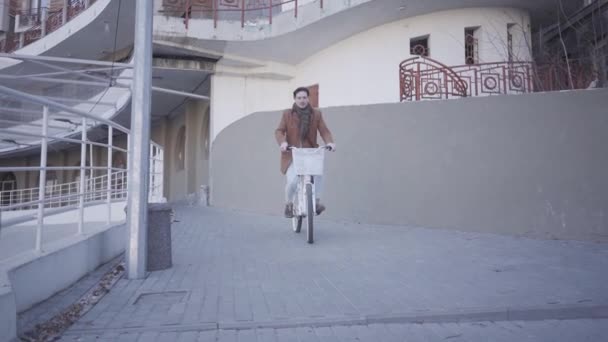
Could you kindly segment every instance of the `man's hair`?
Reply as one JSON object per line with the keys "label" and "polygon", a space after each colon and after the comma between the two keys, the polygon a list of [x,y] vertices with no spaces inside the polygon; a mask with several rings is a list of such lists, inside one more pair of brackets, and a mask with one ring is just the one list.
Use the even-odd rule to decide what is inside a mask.
{"label": "man's hair", "polygon": [[306,92],[307,96],[310,96],[310,93],[308,88],[304,87],[298,87],[293,93],[293,97],[295,98],[298,93],[304,91],[302,92]]}

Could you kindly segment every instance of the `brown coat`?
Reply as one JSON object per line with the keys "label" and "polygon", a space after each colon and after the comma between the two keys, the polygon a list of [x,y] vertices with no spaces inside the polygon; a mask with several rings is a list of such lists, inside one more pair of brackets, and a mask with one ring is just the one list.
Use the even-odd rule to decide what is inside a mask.
{"label": "brown coat", "polygon": [[[285,111],[284,111],[278,127],[275,132],[275,136],[278,144],[281,145],[284,141],[290,146],[309,148],[314,148],[319,146],[317,142],[317,130],[326,144],[333,143],[333,137],[324,120],[320,111],[316,109],[313,110],[313,116],[310,125],[308,137],[304,141],[300,141],[299,132],[299,118],[297,114],[290,109]],[[281,172],[285,174],[292,161],[292,155],[290,151],[281,153]]]}

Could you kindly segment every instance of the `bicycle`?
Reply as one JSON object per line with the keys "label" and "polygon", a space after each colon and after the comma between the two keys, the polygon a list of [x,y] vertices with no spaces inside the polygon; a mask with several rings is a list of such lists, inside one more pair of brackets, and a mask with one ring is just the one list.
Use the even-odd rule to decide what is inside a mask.
{"label": "bicycle", "polygon": [[297,186],[292,203],[294,206],[294,215],[292,219],[292,227],[295,233],[300,233],[304,219],[307,218],[307,242],[310,244],[314,243],[314,218],[316,211],[314,176],[319,176],[323,175],[325,150],[330,149],[326,146],[322,146],[317,148],[303,148],[289,147],[292,153],[293,159],[293,166],[298,177]]}

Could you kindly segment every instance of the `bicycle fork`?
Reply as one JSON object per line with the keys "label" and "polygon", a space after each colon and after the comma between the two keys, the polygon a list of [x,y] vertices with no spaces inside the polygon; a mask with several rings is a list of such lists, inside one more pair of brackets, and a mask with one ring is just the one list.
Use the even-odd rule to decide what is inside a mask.
{"label": "bicycle fork", "polygon": [[296,194],[297,198],[296,216],[300,216],[304,217],[308,215],[307,208],[306,200],[307,196],[307,185],[310,184],[312,192],[312,208],[310,208],[313,215],[316,211],[316,202],[314,181],[312,176],[299,176]]}

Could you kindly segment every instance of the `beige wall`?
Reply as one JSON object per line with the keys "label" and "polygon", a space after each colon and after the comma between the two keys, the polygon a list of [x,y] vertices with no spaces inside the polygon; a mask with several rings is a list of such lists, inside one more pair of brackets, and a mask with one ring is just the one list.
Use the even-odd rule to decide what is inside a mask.
{"label": "beige wall", "polygon": [[[530,18],[527,11],[507,8],[467,8],[433,13],[405,19],[379,26],[345,39],[322,50],[295,66],[282,66],[285,80],[222,73],[220,69],[212,78],[211,106],[212,120],[212,141],[224,129],[234,122],[254,112],[276,110],[290,107],[292,103],[291,91],[299,86],[319,85],[319,103],[321,107],[344,106],[399,102],[399,64],[410,57],[410,39],[429,34],[430,57],[449,66],[465,65],[465,28],[479,27],[476,34],[479,40],[479,63],[508,61],[507,36],[507,24],[513,24],[513,53],[517,61],[531,61],[529,24]],[[275,65],[275,71],[282,70]]]}
{"label": "beige wall", "polygon": [[211,91],[212,99],[211,103],[212,129],[211,138],[213,142],[218,133],[237,120],[248,114],[260,111],[277,110],[283,108],[290,108],[292,100],[290,85],[288,81],[284,80],[276,80],[254,77],[216,74],[212,76]]}
{"label": "beige wall", "polygon": [[[204,150],[205,142],[209,135],[209,103],[205,101],[192,101],[186,103],[184,112],[170,118],[165,117],[156,121],[152,128],[152,140],[164,146],[165,174],[165,181],[164,185],[165,197],[170,201],[182,201],[190,194],[199,195],[201,185],[208,184],[208,174],[209,162]],[[181,127],[185,127],[184,169],[178,169],[178,134]]]}

